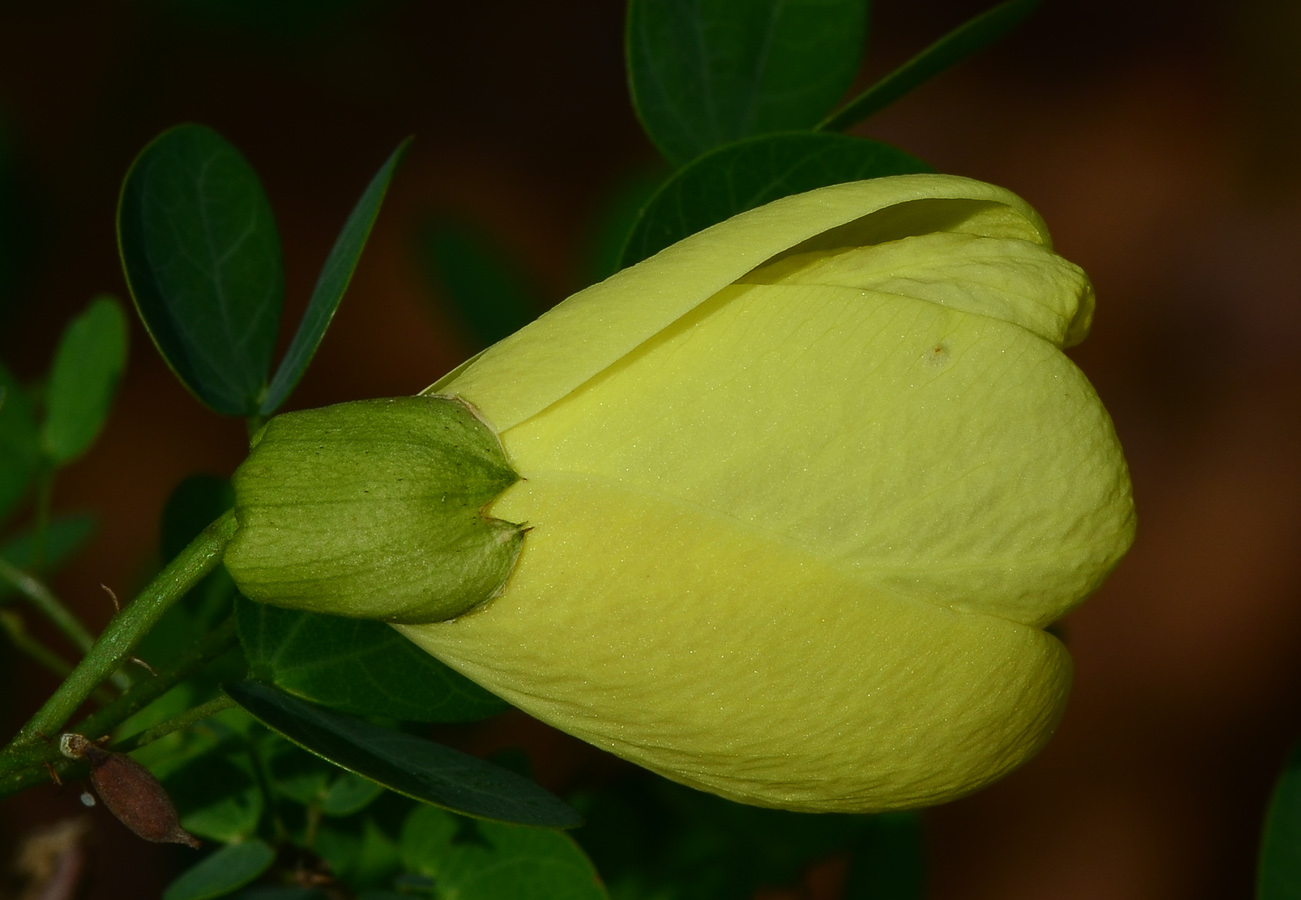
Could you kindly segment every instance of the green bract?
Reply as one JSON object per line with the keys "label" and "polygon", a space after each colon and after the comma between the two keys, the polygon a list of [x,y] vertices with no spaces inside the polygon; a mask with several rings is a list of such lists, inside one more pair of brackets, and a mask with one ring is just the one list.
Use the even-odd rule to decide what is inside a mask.
{"label": "green bract", "polygon": [[495,436],[462,403],[444,398],[416,397],[356,402],[275,417],[255,437],[251,453],[234,477],[238,531],[226,554],[226,564],[247,597],[299,609],[400,622],[421,622],[452,617],[495,595],[509,575],[522,541],[521,528],[483,515],[481,510],[516,479]]}
{"label": "green bract", "polygon": [[[1096,589],[1133,540],[1134,516],[1127,470],[1109,418],[1086,379],[1060,351],[1087,333],[1094,298],[1085,274],[1053,252],[1044,223],[1022,200],[999,188],[957,177],[918,174],[840,185],[777,201],[712,227],[573,297],[429,389],[464,400],[495,431],[518,480],[495,496],[485,513],[529,528],[501,594],[451,619],[403,614],[401,631],[432,654],[535,716],[674,779],[745,802],[803,810],[870,811],[939,802],[963,794],[1009,771],[1043,746],[1061,714],[1070,681],[1069,654],[1043,628]],[[377,564],[358,545],[352,583],[360,595]],[[332,589],[331,612],[367,615],[372,608]],[[422,548],[431,595],[447,583],[434,554]],[[327,559],[342,559],[346,541],[334,541]]]}

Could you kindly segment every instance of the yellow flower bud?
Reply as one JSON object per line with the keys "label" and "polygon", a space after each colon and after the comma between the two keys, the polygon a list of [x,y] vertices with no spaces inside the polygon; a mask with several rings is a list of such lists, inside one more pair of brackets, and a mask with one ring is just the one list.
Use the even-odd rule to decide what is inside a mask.
{"label": "yellow flower bud", "polygon": [[743,802],[801,810],[872,811],[941,802],[968,792],[1008,772],[1043,746],[1061,714],[1071,677],[1068,652],[1043,628],[1095,590],[1133,541],[1134,515],[1127,469],[1108,415],[1084,376],[1060,351],[1087,333],[1094,299],[1086,275],[1054,253],[1044,223],[1023,200],[999,188],[954,176],[913,175],[842,185],[780,200],[712,227],[573,297],[429,389],[465,401],[498,435],[517,480],[484,510],[492,519],[528,526],[509,578],[497,596],[448,621],[397,626],[424,649],[534,716],[675,780]]}

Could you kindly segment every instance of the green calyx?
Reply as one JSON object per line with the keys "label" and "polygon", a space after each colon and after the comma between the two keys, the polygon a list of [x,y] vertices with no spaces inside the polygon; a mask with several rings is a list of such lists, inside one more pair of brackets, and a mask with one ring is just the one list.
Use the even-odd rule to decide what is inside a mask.
{"label": "green calyx", "polygon": [[409,624],[450,620],[498,594],[509,577],[523,542],[525,527],[486,516],[483,510],[519,477],[507,461],[496,434],[460,400],[431,396],[353,402],[275,417],[255,437],[250,455],[233,476],[238,529],[224,560],[241,591],[251,599],[296,609]]}

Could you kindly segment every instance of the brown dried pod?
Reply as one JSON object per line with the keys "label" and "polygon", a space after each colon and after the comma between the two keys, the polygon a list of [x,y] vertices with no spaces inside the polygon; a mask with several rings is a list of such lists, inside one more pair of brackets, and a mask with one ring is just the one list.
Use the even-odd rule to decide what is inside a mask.
{"label": "brown dried pod", "polygon": [[155,777],[143,766],[124,754],[107,751],[81,734],[67,733],[60,737],[60,751],[69,758],[86,761],[91,767],[90,781],[107,809],[137,835],[148,841],[177,843],[199,848],[200,841],[180,827],[177,811],[169,796]]}

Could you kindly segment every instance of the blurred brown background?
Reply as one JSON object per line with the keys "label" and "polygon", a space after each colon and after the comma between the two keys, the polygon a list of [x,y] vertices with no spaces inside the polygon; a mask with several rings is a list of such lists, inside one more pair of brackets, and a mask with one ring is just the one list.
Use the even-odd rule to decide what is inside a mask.
{"label": "blurred brown background", "polygon": [[[989,791],[930,813],[935,898],[1159,900],[1250,897],[1258,830],[1269,786],[1301,724],[1301,470],[1296,449],[1301,438],[1301,298],[1296,273],[1301,254],[1301,7],[1292,0],[1052,0],[1012,38],[919,91],[859,130],[917,153],[940,169],[1005,184],[1043,212],[1063,253],[1093,274],[1100,300],[1095,334],[1074,354],[1110,407],[1131,462],[1141,518],[1138,545],[1103,591],[1065,623],[1078,668],[1075,695],[1059,735],[1041,758]],[[6,283],[0,357],[23,377],[43,372],[62,324],[100,290],[125,296],[112,230],[118,185],[136,151],[166,126],[187,120],[211,124],[243,150],[263,179],[282,228],[292,311],[303,304],[335,233],[369,177],[403,136],[416,135],[339,316],[292,405],[417,392],[471,349],[422,277],[412,233],[429,213],[457,215],[496,233],[533,271],[553,301],[579,287],[589,224],[614,188],[656,162],[626,99],[621,50],[622,5],[615,0],[485,3],[311,0],[277,3],[115,2],[0,5],[0,147],[13,156],[30,225],[5,238],[17,278]],[[101,533],[57,585],[98,628],[109,616],[98,583],[128,589],[151,561],[160,506],[177,479],[198,470],[229,474],[244,452],[243,425],[205,412],[169,375],[137,324],[128,373],[112,422],[95,449],[57,481],[56,508],[99,510]],[[882,0],[875,16],[865,83],[986,5],[966,0]],[[102,822],[89,897],[155,896],[178,858]],[[76,794],[41,788],[0,808],[0,857],[24,827],[75,813]],[[11,734],[52,683],[8,684],[0,724]]]}

